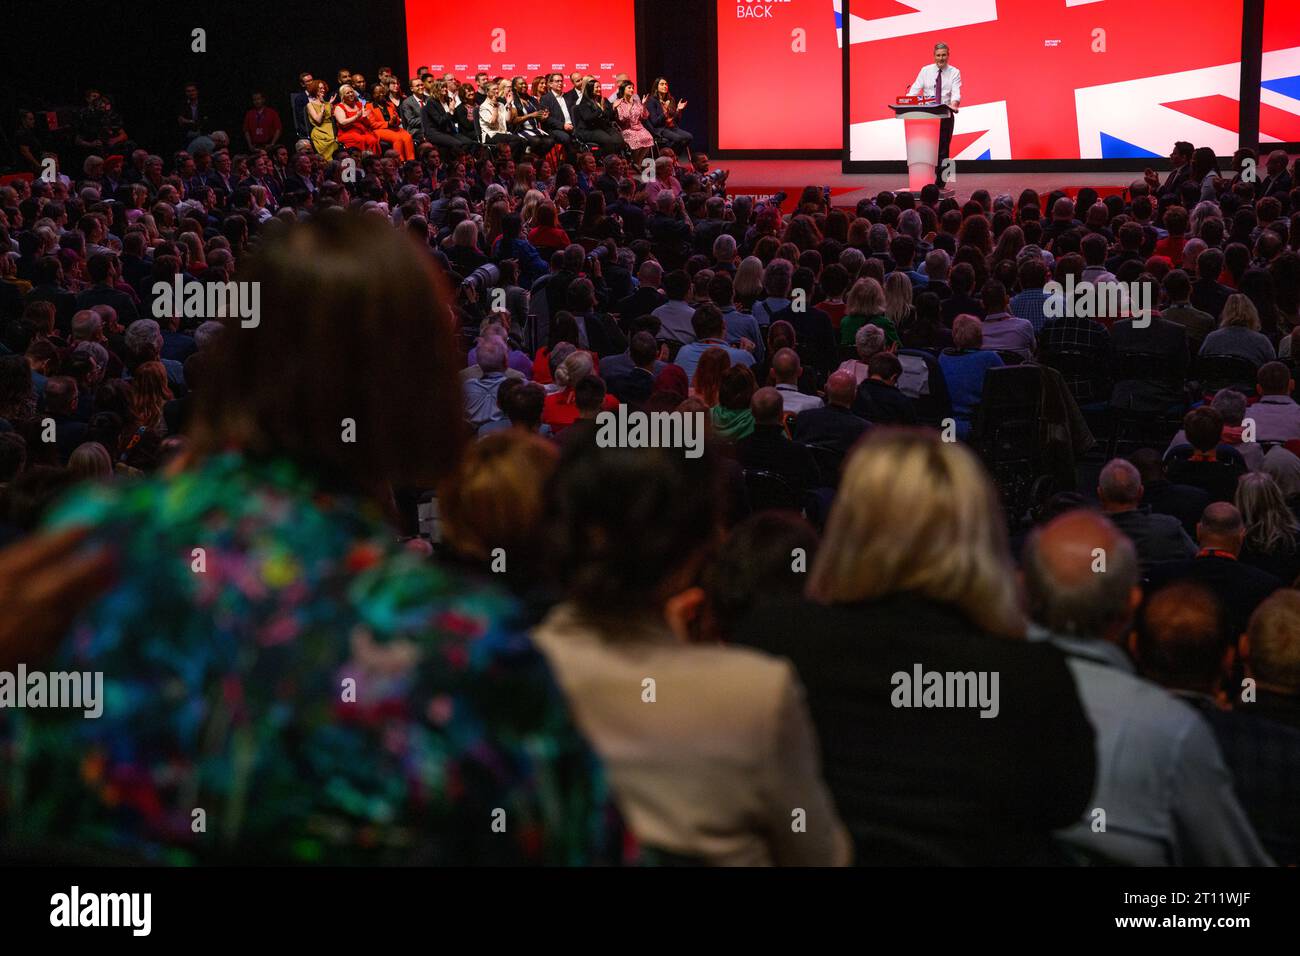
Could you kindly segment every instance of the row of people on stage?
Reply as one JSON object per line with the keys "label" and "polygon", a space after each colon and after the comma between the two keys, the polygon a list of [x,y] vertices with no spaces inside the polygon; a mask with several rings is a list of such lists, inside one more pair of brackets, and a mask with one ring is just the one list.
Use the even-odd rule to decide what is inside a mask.
{"label": "row of people on stage", "polygon": [[423,68],[412,80],[404,97],[399,79],[382,69],[379,81],[367,90],[364,75],[339,70],[339,85],[332,93],[327,82],[308,73],[300,74],[303,90],[293,97],[294,120],[299,139],[309,139],[320,154],[329,160],[340,146],[374,152],[394,149],[402,160],[414,158],[416,146],[426,141],[459,154],[482,144],[507,144],[518,158],[526,148],[541,156],[560,144],[571,159],[578,145],[595,146],[605,153],[629,152],[639,165],[657,141],[680,150],[690,148],[693,136],[679,126],[687,102],[672,95],[667,78],[656,79],[653,89],[642,96],[626,73],[617,75],[614,94],[604,97],[597,77],[575,71],[567,78],[559,72],[537,77],[492,77],[480,72],[473,83],[459,81],[453,73],[437,76]]}

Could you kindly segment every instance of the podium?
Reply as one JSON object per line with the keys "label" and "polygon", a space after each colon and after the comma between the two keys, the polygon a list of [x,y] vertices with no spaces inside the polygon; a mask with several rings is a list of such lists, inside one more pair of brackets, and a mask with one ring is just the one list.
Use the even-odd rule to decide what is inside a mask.
{"label": "podium", "polygon": [[952,117],[953,113],[950,107],[943,105],[889,104],[899,118],[904,121],[904,127],[910,191],[919,192],[924,186],[935,182],[941,121]]}

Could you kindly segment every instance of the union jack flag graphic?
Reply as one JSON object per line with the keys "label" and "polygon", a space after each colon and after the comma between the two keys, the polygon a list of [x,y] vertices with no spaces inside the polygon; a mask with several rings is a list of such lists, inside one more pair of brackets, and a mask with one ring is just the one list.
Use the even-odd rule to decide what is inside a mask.
{"label": "union jack flag graphic", "polygon": [[[955,123],[950,155],[957,159],[1062,159],[1166,156],[1175,140],[1186,140],[1228,155],[1238,146],[1242,1],[1190,6],[1177,0],[851,0],[846,24],[838,0],[834,3],[840,43],[847,28],[850,51],[850,160],[895,160],[905,154],[903,126],[887,107],[933,57],[934,43],[948,43],[951,64],[962,71],[962,104]],[[1261,139],[1275,141],[1300,139],[1300,49],[1281,49],[1265,55]],[[1289,20],[1296,20],[1294,0],[1269,0],[1270,7],[1291,5]]]}

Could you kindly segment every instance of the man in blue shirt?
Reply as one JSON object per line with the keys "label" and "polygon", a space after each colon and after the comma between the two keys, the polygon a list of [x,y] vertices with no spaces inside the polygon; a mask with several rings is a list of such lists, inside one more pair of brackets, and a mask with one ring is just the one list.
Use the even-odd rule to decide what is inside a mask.
{"label": "man in blue shirt", "polygon": [[754,366],[754,356],[746,350],[728,345],[724,337],[726,330],[721,311],[711,302],[697,308],[693,320],[696,341],[683,346],[678,352],[674,362],[685,370],[688,382],[692,380],[700,358],[709,348],[721,348],[726,351],[733,365]]}

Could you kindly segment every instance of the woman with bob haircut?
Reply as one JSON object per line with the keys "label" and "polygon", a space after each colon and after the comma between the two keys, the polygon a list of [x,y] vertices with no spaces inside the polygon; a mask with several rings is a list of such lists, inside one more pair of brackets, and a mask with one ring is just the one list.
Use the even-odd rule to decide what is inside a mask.
{"label": "woman with bob haircut", "polygon": [[823,748],[826,776],[863,864],[935,863],[1001,865],[1060,862],[1052,831],[1080,820],[1092,792],[1095,759],[1092,733],[1062,654],[1044,642],[1028,642],[998,496],[974,453],[931,432],[879,427],[870,431],[849,456],[803,600],[767,604],[734,630],[734,639],[791,659],[804,683]]}

